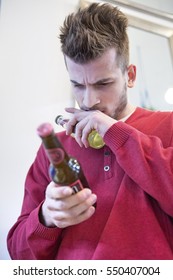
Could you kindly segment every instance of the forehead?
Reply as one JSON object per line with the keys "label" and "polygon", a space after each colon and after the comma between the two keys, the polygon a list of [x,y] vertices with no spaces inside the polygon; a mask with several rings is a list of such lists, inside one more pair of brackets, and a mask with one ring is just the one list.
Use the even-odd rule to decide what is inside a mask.
{"label": "forehead", "polygon": [[77,81],[84,77],[90,80],[94,79],[102,79],[106,77],[108,77],[114,73],[115,73],[120,70],[117,65],[117,55],[115,49],[109,49],[100,57],[96,59],[84,64],[80,64],[73,61],[73,60],[66,56],[65,59],[68,71],[71,79]]}

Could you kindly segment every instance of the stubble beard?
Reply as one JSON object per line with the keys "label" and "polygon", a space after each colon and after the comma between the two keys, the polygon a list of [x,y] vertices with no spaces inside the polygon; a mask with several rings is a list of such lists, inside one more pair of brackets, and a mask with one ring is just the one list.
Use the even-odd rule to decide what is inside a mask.
{"label": "stubble beard", "polygon": [[113,115],[111,117],[114,119],[118,120],[122,118],[123,116],[124,118],[124,114],[122,113],[124,113],[128,103],[127,92],[127,88],[126,84],[125,84],[119,99],[118,104],[115,104],[115,109]]}

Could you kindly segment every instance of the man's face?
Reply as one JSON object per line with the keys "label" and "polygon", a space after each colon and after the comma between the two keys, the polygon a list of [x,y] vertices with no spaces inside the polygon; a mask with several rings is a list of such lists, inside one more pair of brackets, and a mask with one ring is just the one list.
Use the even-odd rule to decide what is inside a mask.
{"label": "man's face", "polygon": [[129,78],[128,69],[123,73],[117,65],[117,61],[115,49],[109,49],[99,58],[89,62],[85,64],[80,64],[76,63],[68,57],[65,57],[70,79],[72,86],[72,92],[79,106],[83,110],[99,110],[109,116],[113,118],[119,119],[124,117],[124,113],[127,105],[127,89]]}

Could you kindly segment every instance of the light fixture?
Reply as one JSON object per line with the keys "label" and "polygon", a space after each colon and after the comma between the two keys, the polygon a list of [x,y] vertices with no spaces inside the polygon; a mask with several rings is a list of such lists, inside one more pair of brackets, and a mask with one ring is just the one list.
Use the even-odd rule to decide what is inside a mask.
{"label": "light fixture", "polygon": [[165,94],[165,99],[167,103],[172,104],[173,104],[173,86],[172,88],[168,88],[168,89]]}

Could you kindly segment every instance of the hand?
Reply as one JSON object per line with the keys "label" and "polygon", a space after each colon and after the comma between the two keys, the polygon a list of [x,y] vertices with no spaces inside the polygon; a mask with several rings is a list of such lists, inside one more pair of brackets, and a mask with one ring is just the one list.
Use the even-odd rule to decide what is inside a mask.
{"label": "hand", "polygon": [[88,138],[88,134],[93,130],[96,130],[103,138],[107,131],[113,124],[117,122],[116,120],[110,117],[98,110],[89,111],[85,111],[74,108],[66,108],[67,113],[72,113],[72,117],[71,118],[66,124],[66,131],[67,135],[70,135],[73,131],[75,125],[75,138],[78,143],[82,148],[83,145],[87,148],[89,145],[87,138]]}
{"label": "hand", "polygon": [[47,186],[46,193],[46,197],[41,210],[41,221],[45,226],[50,227],[55,227],[63,228],[80,223],[86,220],[92,216],[95,212],[95,208],[93,205],[96,201],[96,195],[92,193],[90,189],[86,188],[73,195],[73,190],[67,186],[57,186],[53,181]]}

